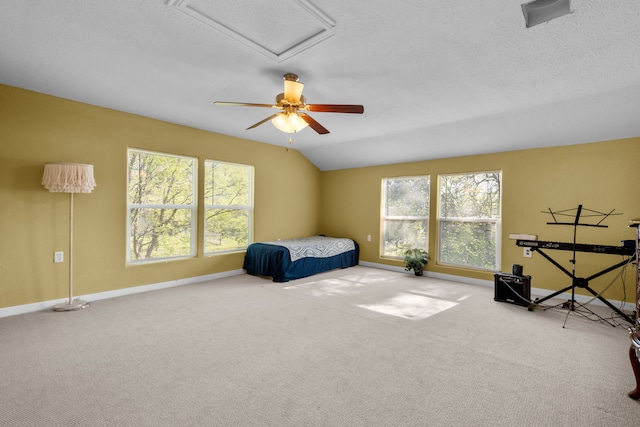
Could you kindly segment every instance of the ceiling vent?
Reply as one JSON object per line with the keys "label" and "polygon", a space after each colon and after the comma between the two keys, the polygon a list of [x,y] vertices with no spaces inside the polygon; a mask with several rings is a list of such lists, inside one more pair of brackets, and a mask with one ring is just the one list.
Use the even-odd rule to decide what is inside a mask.
{"label": "ceiling vent", "polygon": [[565,15],[570,14],[570,0],[535,0],[521,5],[525,20],[526,26],[528,28],[535,25],[546,22]]}
{"label": "ceiling vent", "polygon": [[250,0],[227,2],[213,2],[202,0],[166,0],[166,4],[215,29],[277,62],[282,62],[334,35],[336,22],[308,0],[291,0],[287,2],[275,0]]}

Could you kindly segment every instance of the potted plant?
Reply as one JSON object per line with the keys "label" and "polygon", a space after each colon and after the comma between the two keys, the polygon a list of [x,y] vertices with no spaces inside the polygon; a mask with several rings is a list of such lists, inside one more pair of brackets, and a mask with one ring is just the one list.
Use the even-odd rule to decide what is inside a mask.
{"label": "potted plant", "polygon": [[423,271],[429,259],[428,253],[423,249],[417,248],[407,249],[404,256],[405,268],[407,272],[413,270],[416,276],[423,276]]}

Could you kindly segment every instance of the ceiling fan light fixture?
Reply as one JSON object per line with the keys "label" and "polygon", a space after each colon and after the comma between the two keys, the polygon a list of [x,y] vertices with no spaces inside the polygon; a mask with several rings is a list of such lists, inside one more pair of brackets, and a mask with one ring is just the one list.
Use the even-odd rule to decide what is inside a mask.
{"label": "ceiling fan light fixture", "polygon": [[547,22],[551,20],[571,13],[570,10],[570,0],[535,0],[521,5],[525,20],[526,27],[529,28],[532,26],[542,23]]}
{"label": "ceiling fan light fixture", "polygon": [[297,81],[285,80],[284,83],[284,96],[285,100],[292,103],[296,103],[300,102],[304,85],[304,84]]}
{"label": "ceiling fan light fixture", "polygon": [[298,132],[308,126],[308,123],[297,114],[298,113],[293,112],[291,113],[283,112],[276,115],[276,117],[272,119],[272,124],[279,130],[285,133],[293,133]]}

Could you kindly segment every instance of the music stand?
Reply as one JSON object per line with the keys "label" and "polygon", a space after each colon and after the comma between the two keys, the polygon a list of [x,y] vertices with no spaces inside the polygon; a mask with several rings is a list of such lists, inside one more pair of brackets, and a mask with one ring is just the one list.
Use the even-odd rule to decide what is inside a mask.
{"label": "music stand", "polygon": [[[589,282],[592,280],[629,263],[631,259],[623,261],[585,278],[576,277],[576,253],[581,247],[593,245],[581,245],[577,243],[577,227],[582,226],[590,227],[609,228],[601,223],[611,215],[621,215],[621,213],[612,213],[616,210],[614,209],[607,213],[600,212],[588,209],[584,209],[581,204],[576,208],[554,212],[550,209],[542,212],[551,214],[554,222],[547,222],[548,225],[559,225],[572,226],[574,229],[573,233],[572,258],[570,261],[572,265],[571,271],[569,271],[545,253],[538,247],[532,247],[531,250],[536,251],[564,273],[571,278],[571,284],[568,286],[541,299],[537,299],[529,306],[529,310],[533,310],[534,306],[565,292],[571,289],[571,298],[568,302],[558,305],[569,309],[563,327],[564,329],[569,314],[575,310],[576,304],[585,310],[614,327],[615,325],[575,301],[575,288],[577,287],[585,289],[627,321],[633,324],[634,322],[631,318],[616,307],[599,294],[589,287]],[[579,220],[585,217],[595,217],[600,219],[594,223],[583,223]],[[569,216],[574,218],[572,222],[562,222],[557,219],[562,216]]]}

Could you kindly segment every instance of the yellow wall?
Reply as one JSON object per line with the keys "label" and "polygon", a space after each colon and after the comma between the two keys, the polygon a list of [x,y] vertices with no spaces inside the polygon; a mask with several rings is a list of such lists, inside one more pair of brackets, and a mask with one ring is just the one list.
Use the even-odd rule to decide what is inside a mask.
{"label": "yellow wall", "polygon": [[[511,271],[511,264],[522,264],[534,287],[555,290],[569,285],[568,278],[538,254],[527,259],[508,237],[509,233],[537,234],[541,240],[572,241],[572,228],[546,225],[549,217],[540,211],[574,208],[580,203],[586,208],[624,213],[605,220],[609,228],[579,228],[578,242],[616,245],[634,235],[627,225],[631,218],[640,217],[640,205],[635,184],[639,177],[637,163],[640,156],[640,138],[588,144],[335,171],[322,173],[297,151],[198,130],[0,85],[0,308],[62,298],[68,295],[68,194],[49,193],[40,184],[44,163],[62,161],[94,164],[97,183],[94,193],[75,195],[74,294],[80,295],[241,269],[244,252],[214,256],[202,256],[202,240],[198,242],[197,258],[135,266],[126,266],[126,160],[128,147],[193,156],[199,158],[199,185],[201,189],[204,158],[255,165],[255,240],[260,241],[322,233],[353,238],[361,245],[361,261],[399,266],[403,263],[379,258],[381,179],[385,177],[431,174],[430,271],[493,281],[493,273],[442,266],[437,263],[436,238],[437,175],[444,173],[503,170],[503,211],[501,271]],[[578,276],[585,277],[619,261],[620,257],[579,253],[576,266]],[[626,297],[618,282],[605,293],[606,299],[621,300]],[[593,281],[590,285],[597,290],[604,288],[615,276],[615,271]],[[570,252],[556,251],[549,254],[569,269]],[[628,268],[626,300],[633,301],[633,272]],[[65,263],[53,264],[53,251],[65,251]]]}
{"label": "yellow wall", "polygon": [[[437,224],[437,178],[439,174],[495,170],[501,170],[503,174],[501,271],[510,272],[513,264],[522,264],[526,275],[532,275],[532,287],[559,290],[571,284],[571,279],[535,252],[532,258],[523,258],[523,250],[507,237],[511,233],[537,234],[540,240],[571,242],[573,238],[573,227],[546,225],[552,218],[540,212],[549,208],[555,210],[576,208],[580,203],[585,208],[605,212],[612,210],[623,215],[610,217],[604,222],[609,228],[580,227],[577,232],[577,242],[620,246],[620,241],[634,238],[634,231],[627,227],[630,219],[640,217],[640,200],[638,196],[640,138],[550,148],[534,149],[476,156],[326,172],[322,174],[322,204],[321,229],[328,235],[346,235],[357,240],[361,247],[360,260],[403,267],[401,262],[380,258],[380,222],[381,178],[427,174],[431,176],[430,234],[429,251],[431,258],[427,271],[493,281],[493,273],[438,265],[436,248]],[[622,260],[619,256],[579,253],[576,258],[576,276],[588,277]],[[593,280],[589,286],[599,292],[612,281],[620,269]],[[625,300],[625,291],[619,281],[604,294],[606,299]],[[549,255],[570,271],[571,252],[547,251]],[[626,281],[626,301],[633,301],[635,293],[633,269],[628,267]],[[367,242],[367,235],[372,235],[372,242]]]}
{"label": "yellow wall", "polygon": [[[202,241],[198,240],[198,257],[189,259],[134,266],[126,266],[126,191],[127,151],[128,147],[192,156],[199,158],[199,188],[203,188],[204,158],[255,165],[255,240],[266,240],[297,237],[319,233],[320,193],[320,171],[297,151],[203,131],[0,85],[0,308],[68,297],[68,224],[69,194],[49,193],[40,185],[44,164],[50,162],[73,162],[94,164],[97,186],[92,194],[79,194],[74,197],[74,294],[80,295],[198,276],[242,268],[244,252],[213,256],[202,256]],[[53,251],[65,251],[65,263],[53,263]],[[201,193],[199,206],[203,206]]]}

